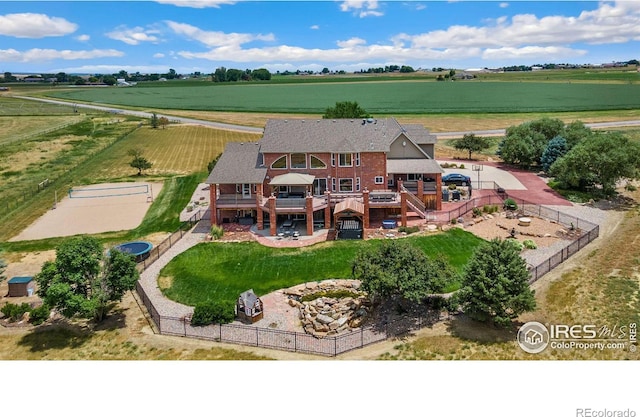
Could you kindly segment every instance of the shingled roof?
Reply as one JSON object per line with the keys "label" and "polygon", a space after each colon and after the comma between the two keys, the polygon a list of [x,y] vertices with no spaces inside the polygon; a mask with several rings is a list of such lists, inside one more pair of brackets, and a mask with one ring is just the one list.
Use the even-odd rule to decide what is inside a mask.
{"label": "shingled roof", "polygon": [[263,182],[266,175],[267,169],[261,165],[262,161],[259,144],[255,142],[242,143],[230,142],[226,146],[222,156],[210,174],[206,183],[211,184],[233,184],[246,183],[257,184]]}
{"label": "shingled roof", "polygon": [[385,118],[383,119],[322,119],[308,120],[296,119],[292,120],[272,119],[267,122],[263,137],[260,141],[262,153],[299,152],[303,153],[320,152],[348,153],[353,152],[387,152],[391,142],[403,132],[402,126],[393,118]]}

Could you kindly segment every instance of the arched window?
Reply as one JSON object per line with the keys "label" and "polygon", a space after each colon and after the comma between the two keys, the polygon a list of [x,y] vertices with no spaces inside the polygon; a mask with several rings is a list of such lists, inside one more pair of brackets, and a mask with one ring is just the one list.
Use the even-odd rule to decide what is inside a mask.
{"label": "arched window", "polygon": [[310,168],[313,169],[324,169],[327,167],[325,163],[314,155],[310,155]]}
{"label": "arched window", "polygon": [[287,167],[287,156],[285,155],[279,158],[271,164],[271,168],[274,169],[286,169]]}

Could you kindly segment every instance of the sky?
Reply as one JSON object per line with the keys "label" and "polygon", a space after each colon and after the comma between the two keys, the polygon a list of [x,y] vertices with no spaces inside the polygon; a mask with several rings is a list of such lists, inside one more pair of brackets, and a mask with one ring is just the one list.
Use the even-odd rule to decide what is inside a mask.
{"label": "sky", "polygon": [[409,65],[415,69],[436,67],[466,69],[550,63],[599,64],[640,58],[640,1],[400,1],[360,0],[312,1],[173,0],[149,1],[0,1],[0,73],[58,73],[109,74],[121,71],[147,73],[166,73],[173,69],[180,74],[201,73],[210,74],[220,67],[243,69],[267,68],[270,72],[304,70],[355,71],[389,65]]}

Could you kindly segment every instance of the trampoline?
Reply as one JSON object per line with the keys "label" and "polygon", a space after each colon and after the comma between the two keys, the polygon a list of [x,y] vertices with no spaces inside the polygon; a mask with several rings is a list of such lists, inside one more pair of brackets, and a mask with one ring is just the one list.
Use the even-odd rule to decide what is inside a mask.
{"label": "trampoline", "polygon": [[136,262],[140,262],[144,260],[148,257],[151,250],[153,246],[151,243],[143,241],[134,241],[132,242],[127,242],[117,246],[114,249],[124,253],[127,253],[135,256]]}

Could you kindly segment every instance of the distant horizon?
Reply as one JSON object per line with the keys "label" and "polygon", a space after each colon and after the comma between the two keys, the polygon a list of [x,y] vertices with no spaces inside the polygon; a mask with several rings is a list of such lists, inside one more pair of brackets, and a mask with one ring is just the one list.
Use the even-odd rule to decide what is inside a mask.
{"label": "distant horizon", "polygon": [[218,68],[250,69],[267,68],[271,73],[303,71],[320,72],[323,68],[350,73],[392,65],[407,65],[415,69],[452,68],[456,70],[529,66],[550,63],[578,65],[601,65],[640,58],[640,1],[398,1],[394,0],[284,1],[202,0],[112,1],[0,1],[0,73],[25,74],[113,74],[123,70],[129,73],[161,74],[173,69],[179,74],[212,73]]}

